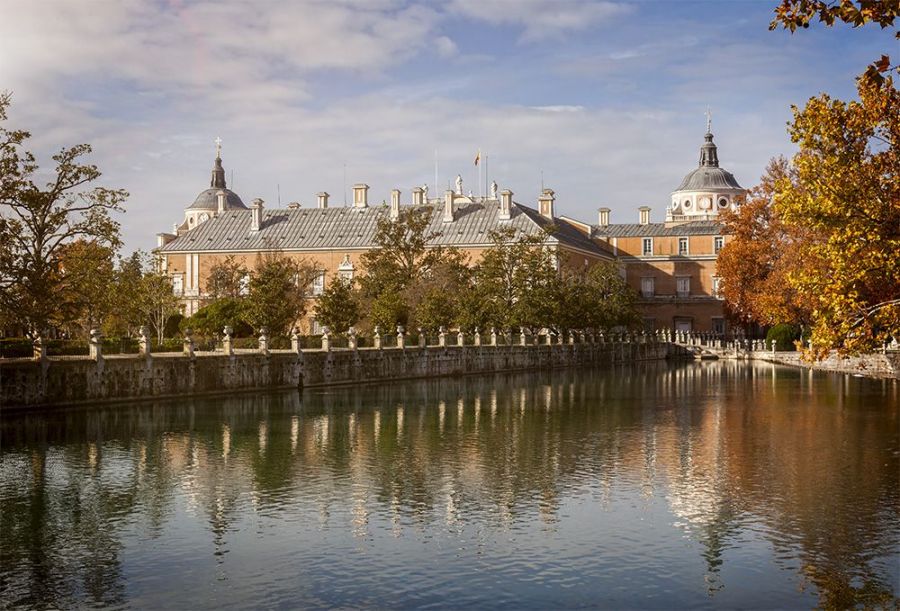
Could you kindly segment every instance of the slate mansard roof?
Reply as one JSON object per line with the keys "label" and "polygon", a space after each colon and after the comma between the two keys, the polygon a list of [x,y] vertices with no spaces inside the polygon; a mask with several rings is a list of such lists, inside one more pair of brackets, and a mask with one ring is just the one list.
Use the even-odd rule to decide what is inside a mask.
{"label": "slate mansard roof", "polygon": [[687,222],[668,226],[664,223],[632,224],[613,224],[606,226],[593,226],[593,233],[597,238],[614,237],[680,237],[702,235],[723,235],[725,229],[721,222],[704,220]]}
{"label": "slate mansard roof", "polygon": [[[226,210],[157,249],[160,254],[218,252],[249,252],[274,249],[288,251],[366,249],[375,247],[374,239],[378,220],[389,216],[389,208],[383,205],[363,208],[348,207],[279,209],[263,210],[261,230],[251,231],[251,210],[240,209]],[[490,245],[490,232],[505,227],[513,228],[517,235],[538,235],[546,226],[553,225],[556,229],[551,235],[550,242],[603,257],[613,258],[608,249],[596,243],[562,218],[547,219],[529,207],[513,203],[510,220],[499,220],[499,202],[490,200],[456,207],[453,222],[443,222],[443,207],[439,205],[425,205],[431,216],[429,231],[442,233],[431,243],[436,246],[483,247]]]}

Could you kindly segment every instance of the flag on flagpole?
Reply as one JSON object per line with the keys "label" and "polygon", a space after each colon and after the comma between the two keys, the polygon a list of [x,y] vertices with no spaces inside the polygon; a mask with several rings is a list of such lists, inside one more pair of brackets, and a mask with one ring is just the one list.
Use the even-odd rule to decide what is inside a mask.
{"label": "flag on flagpole", "polygon": [[480,149],[479,149],[476,154],[474,161],[474,165],[477,166],[478,166],[481,158]]}

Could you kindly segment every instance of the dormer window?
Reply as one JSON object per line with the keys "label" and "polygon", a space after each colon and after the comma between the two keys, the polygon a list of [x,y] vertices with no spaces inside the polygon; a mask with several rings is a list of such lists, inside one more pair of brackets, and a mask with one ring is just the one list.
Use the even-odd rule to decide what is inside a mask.
{"label": "dormer window", "polygon": [[728,205],[728,200],[725,198],[720,198],[718,202],[718,206],[723,209],[727,207]]}

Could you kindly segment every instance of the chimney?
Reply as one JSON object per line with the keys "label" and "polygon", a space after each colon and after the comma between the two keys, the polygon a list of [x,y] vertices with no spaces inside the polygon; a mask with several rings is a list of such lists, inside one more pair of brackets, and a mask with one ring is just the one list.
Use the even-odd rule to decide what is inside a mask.
{"label": "chimney", "polygon": [[353,207],[358,208],[366,208],[368,204],[367,194],[369,187],[368,185],[361,183],[353,185]]}
{"label": "chimney", "polygon": [[329,194],[325,191],[317,193],[317,207],[320,209],[324,209],[328,207],[328,202]]}
{"label": "chimney", "polygon": [[602,207],[598,209],[598,222],[599,226],[603,227],[607,227],[609,224],[610,209],[606,207]]}
{"label": "chimney", "polygon": [[546,218],[550,219],[554,219],[554,207],[555,195],[553,189],[545,189],[538,199],[539,209],[539,213]]}
{"label": "chimney", "polygon": [[257,198],[252,201],[251,208],[251,231],[259,231],[262,225],[263,199]]}
{"label": "chimney", "polygon": [[391,192],[390,215],[391,220],[396,220],[399,218],[400,206],[400,199],[401,191],[398,189],[393,189]]}
{"label": "chimney", "polygon": [[220,214],[225,211],[225,191],[220,189],[217,193],[217,212]]}
{"label": "chimney", "polygon": [[648,206],[643,206],[639,208],[639,221],[641,225],[646,225],[650,223],[650,216],[651,208]]}
{"label": "chimney", "polygon": [[299,202],[293,201],[295,202],[290,202],[287,207],[287,208],[291,210],[295,210],[301,208],[301,204]]}
{"label": "chimney", "polygon": [[414,187],[412,191],[413,206],[420,206],[424,204],[424,189],[421,187]]}
{"label": "chimney", "polygon": [[500,192],[500,204],[498,218],[500,220],[509,220],[511,217],[511,210],[513,193],[510,189],[505,189]]}
{"label": "chimney", "polygon": [[444,203],[443,218],[443,222],[454,222],[453,200],[454,202],[454,191],[450,189],[445,191]]}

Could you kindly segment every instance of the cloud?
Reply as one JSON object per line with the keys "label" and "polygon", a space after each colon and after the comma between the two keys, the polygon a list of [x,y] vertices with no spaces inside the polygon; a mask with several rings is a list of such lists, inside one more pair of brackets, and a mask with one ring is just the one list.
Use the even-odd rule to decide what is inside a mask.
{"label": "cloud", "polygon": [[453,0],[448,7],[449,11],[467,18],[480,20],[495,25],[509,24],[523,28],[520,42],[534,42],[561,37],[567,33],[589,29],[598,25],[608,23],[631,12],[632,6],[617,2],[590,0],[517,0],[513,2],[506,0]]}
{"label": "cloud", "polygon": [[446,36],[440,36],[435,41],[435,47],[440,57],[447,58],[455,57],[460,52],[455,42]]}

